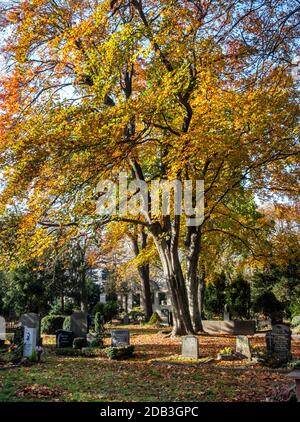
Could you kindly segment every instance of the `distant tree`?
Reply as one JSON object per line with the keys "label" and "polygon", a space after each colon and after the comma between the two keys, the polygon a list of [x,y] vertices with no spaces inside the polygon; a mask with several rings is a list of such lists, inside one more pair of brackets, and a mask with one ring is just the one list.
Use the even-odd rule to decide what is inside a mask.
{"label": "distant tree", "polygon": [[226,286],[225,295],[225,300],[228,304],[230,308],[233,317],[241,319],[245,318],[249,318],[250,314],[251,294],[250,283],[241,275],[239,275],[234,279]]}
{"label": "distant tree", "polygon": [[215,276],[212,282],[208,283],[205,288],[204,305],[204,314],[207,319],[214,318],[222,318],[224,309],[225,300],[226,277],[224,271],[220,274]]}

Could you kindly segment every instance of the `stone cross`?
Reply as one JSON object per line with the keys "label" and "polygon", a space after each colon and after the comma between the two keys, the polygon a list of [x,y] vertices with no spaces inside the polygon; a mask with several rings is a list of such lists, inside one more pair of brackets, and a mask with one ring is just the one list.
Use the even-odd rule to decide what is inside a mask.
{"label": "stone cross", "polygon": [[192,335],[188,335],[183,337],[182,342],[182,351],[181,355],[184,357],[189,358],[199,359],[199,342],[197,337]]}

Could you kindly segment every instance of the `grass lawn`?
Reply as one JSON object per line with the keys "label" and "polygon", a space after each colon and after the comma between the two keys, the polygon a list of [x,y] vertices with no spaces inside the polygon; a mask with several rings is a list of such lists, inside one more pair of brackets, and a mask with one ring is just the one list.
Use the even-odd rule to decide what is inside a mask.
{"label": "grass lawn", "polygon": [[[45,356],[42,363],[28,367],[0,370],[0,401],[103,401],[199,401],[263,401],[277,388],[283,388],[292,384],[285,374],[255,365],[246,365],[245,361],[223,362],[202,359],[198,362],[179,360],[181,340],[167,338],[156,330],[148,330],[131,326],[131,344],[135,344],[136,354],[134,359],[119,361],[111,361],[103,356],[91,358],[55,356],[54,337],[46,337]],[[235,337],[199,336],[201,357],[216,358],[217,352],[225,346],[235,347]],[[300,342],[293,341],[293,354],[300,356]],[[265,339],[254,337],[251,342],[262,347]]]}

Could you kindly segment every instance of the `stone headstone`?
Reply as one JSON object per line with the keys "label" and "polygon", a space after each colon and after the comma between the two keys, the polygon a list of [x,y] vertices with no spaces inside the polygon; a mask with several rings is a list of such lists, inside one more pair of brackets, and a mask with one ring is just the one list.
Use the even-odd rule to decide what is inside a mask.
{"label": "stone headstone", "polygon": [[229,321],[231,320],[231,316],[230,311],[228,304],[225,304],[224,309],[224,321]]}
{"label": "stone headstone", "polygon": [[58,330],[56,334],[56,347],[59,348],[65,348],[72,347],[74,336],[72,331],[62,330]]}
{"label": "stone headstone", "polygon": [[104,303],[105,305],[106,301],[106,294],[100,294],[100,303]]}
{"label": "stone headstone", "polygon": [[115,347],[125,345],[129,345],[130,343],[130,339],[129,330],[112,330],[111,333],[111,346]]}
{"label": "stone headstone", "polygon": [[199,342],[197,337],[192,335],[188,335],[183,337],[182,342],[182,353],[181,353],[183,357],[190,358],[198,359],[199,357]]}
{"label": "stone headstone", "polygon": [[125,315],[123,319],[123,323],[124,325],[128,325],[130,322],[128,315]]}
{"label": "stone headstone", "polygon": [[86,335],[88,331],[88,322],[87,318],[88,316],[86,312],[77,311],[79,312],[74,312],[71,316],[71,330],[73,333],[75,338],[76,337],[86,337]]}
{"label": "stone headstone", "polygon": [[249,343],[249,338],[246,336],[241,335],[236,337],[236,351],[237,353],[242,355],[247,358],[250,359],[252,358],[250,342]]}
{"label": "stone headstone", "polygon": [[272,331],[266,334],[266,343],[268,352],[274,355],[274,357],[283,362],[288,362],[291,358],[291,330],[288,325],[282,324],[277,324],[272,326]]}
{"label": "stone headstone", "polygon": [[24,329],[24,340],[23,353],[23,357],[29,357],[37,345],[37,335],[38,331],[37,328],[30,328],[25,326]]}
{"label": "stone headstone", "polygon": [[1,315],[0,318],[0,340],[4,341],[6,338],[6,329],[5,320]]}
{"label": "stone headstone", "polygon": [[20,318],[20,322],[23,327],[31,328],[35,328],[37,330],[37,334],[36,341],[38,342],[40,338],[41,330],[40,317],[38,314],[34,313],[24,313],[26,314],[22,314]]}

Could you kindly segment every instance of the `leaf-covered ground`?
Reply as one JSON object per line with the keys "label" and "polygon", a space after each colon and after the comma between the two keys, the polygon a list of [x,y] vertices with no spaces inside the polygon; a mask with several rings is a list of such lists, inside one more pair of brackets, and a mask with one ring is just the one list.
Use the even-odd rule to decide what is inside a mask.
{"label": "leaf-covered ground", "polygon": [[[136,357],[130,360],[118,361],[111,361],[102,356],[92,358],[56,356],[54,352],[54,337],[44,338],[46,344],[44,362],[32,366],[5,370],[0,370],[0,401],[48,400],[53,401],[244,401],[264,401],[275,390],[290,386],[291,382],[285,374],[256,365],[248,365],[245,361],[219,362],[215,360],[218,351],[226,346],[235,348],[235,337],[199,335],[201,358],[199,362],[180,359],[180,339],[171,339],[154,329],[145,330],[138,327],[131,327],[131,343],[136,346]],[[264,337],[251,338],[252,344],[260,348],[264,348]],[[300,358],[300,341],[293,341],[293,355]],[[108,346],[110,340],[106,339]]]}

